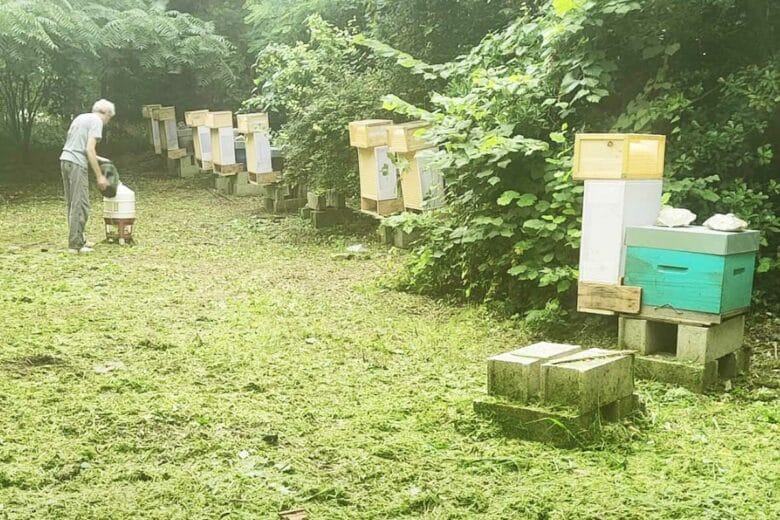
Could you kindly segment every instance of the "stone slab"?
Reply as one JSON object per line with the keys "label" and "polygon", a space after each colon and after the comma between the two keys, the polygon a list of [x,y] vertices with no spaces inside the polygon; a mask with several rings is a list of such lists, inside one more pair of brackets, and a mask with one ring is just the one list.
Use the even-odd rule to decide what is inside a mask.
{"label": "stone slab", "polygon": [[245,172],[240,172],[235,176],[234,193],[235,195],[240,197],[253,196],[259,196],[263,191],[261,186],[249,183],[249,173],[244,171]]}
{"label": "stone slab", "polygon": [[730,319],[720,324],[707,327],[684,325],[678,327],[676,356],[679,360],[700,363],[705,363],[719,359],[742,348],[744,339],[745,316],[741,315]]}
{"label": "stone slab", "polygon": [[637,395],[633,394],[612,404],[585,414],[580,414],[571,409],[557,409],[513,403],[500,398],[488,397],[474,401],[474,409],[476,413],[487,417],[499,424],[506,434],[533,441],[548,443],[562,447],[571,447],[585,444],[599,438],[603,422],[618,422],[642,411],[642,407]]}
{"label": "stone slab", "polygon": [[574,407],[581,413],[586,413],[624,398],[633,394],[633,355],[604,349],[592,348],[545,363],[541,367],[541,392],[542,400],[545,405],[558,405]]}
{"label": "stone slab", "polygon": [[489,358],[487,363],[488,395],[502,396],[523,402],[539,397],[540,381],[540,367],[544,362],[571,354],[581,350],[580,346],[542,342]]}

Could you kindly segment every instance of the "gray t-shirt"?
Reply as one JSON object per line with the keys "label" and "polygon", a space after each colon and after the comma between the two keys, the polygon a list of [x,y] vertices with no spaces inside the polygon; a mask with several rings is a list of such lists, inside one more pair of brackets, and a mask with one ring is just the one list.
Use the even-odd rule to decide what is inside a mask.
{"label": "gray t-shirt", "polygon": [[102,138],[103,121],[97,113],[86,113],[78,116],[74,119],[70,126],[60,159],[74,163],[88,170],[88,162],[86,154],[87,143],[89,138],[94,137],[97,141]]}

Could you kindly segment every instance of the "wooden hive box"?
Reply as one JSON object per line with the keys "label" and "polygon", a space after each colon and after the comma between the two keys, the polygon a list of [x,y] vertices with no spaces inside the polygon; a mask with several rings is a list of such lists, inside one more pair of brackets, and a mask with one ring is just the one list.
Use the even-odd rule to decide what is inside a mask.
{"label": "wooden hive box", "polygon": [[210,112],[206,115],[205,126],[213,129],[233,127],[233,119],[232,112],[228,111],[220,111],[218,112]]}
{"label": "wooden hive box", "polygon": [[243,169],[243,165],[236,163],[234,132],[232,126],[228,127],[211,128],[211,154],[213,171],[220,175],[234,175]]}
{"label": "wooden hive box", "polygon": [[392,120],[373,119],[350,122],[349,126],[350,145],[359,148],[372,148],[387,145],[387,128],[393,124]]}
{"label": "wooden hive box", "polygon": [[143,118],[150,119],[152,118],[152,112],[154,109],[158,109],[162,107],[162,105],[158,104],[151,104],[149,105],[143,105],[142,108],[142,114]]}
{"label": "wooden hive box", "polygon": [[250,114],[239,114],[236,116],[237,124],[237,129],[239,133],[248,134],[261,131],[266,131],[270,129],[270,125],[269,118],[267,113],[252,113]]}
{"label": "wooden hive box", "polygon": [[382,215],[392,214],[403,210],[403,202],[398,189],[398,169],[389,158],[389,151],[387,146],[372,148],[358,148],[361,195],[361,209],[367,212]]}
{"label": "wooden hive box", "polygon": [[160,107],[157,111],[157,119],[162,121],[171,120],[176,121],[176,116],[175,107],[171,106],[166,107]]}
{"label": "wooden hive box", "polygon": [[625,266],[625,285],[642,287],[642,305],[718,315],[732,315],[746,311],[750,306],[757,251],[759,247],[760,233],[756,231],[737,232],[733,233],[716,231],[697,226],[682,228],[664,228],[652,226],[631,227],[626,230],[626,243],[628,247]]}
{"label": "wooden hive box", "polygon": [[408,153],[431,148],[431,144],[423,139],[422,135],[429,126],[428,122],[416,121],[392,126],[388,130],[388,143],[391,151],[397,153]]}
{"label": "wooden hive box", "polygon": [[574,180],[597,179],[661,179],[663,175],[666,137],[662,135],[640,134],[576,134],[573,166],[573,176]]}
{"label": "wooden hive box", "polygon": [[178,131],[175,119],[163,119],[158,121],[161,152],[164,151],[179,150]]}
{"label": "wooden hive box", "polygon": [[198,110],[194,111],[188,111],[184,113],[185,120],[185,124],[189,127],[194,127],[206,126],[206,120],[209,110]]}
{"label": "wooden hive box", "polygon": [[211,129],[205,126],[198,126],[193,129],[193,145],[195,158],[199,161],[211,162],[212,158],[211,149]]}
{"label": "wooden hive box", "polygon": [[418,211],[437,209],[444,206],[444,180],[442,175],[432,167],[433,157],[433,150],[423,150],[416,153],[402,154],[405,164],[400,176],[402,193],[405,208]]}

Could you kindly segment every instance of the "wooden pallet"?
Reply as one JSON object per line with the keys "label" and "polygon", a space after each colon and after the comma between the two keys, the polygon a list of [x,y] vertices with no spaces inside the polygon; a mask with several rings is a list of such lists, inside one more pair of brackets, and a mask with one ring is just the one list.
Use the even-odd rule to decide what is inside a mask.
{"label": "wooden pallet", "polygon": [[222,176],[231,176],[236,175],[240,172],[244,171],[244,165],[240,163],[226,165],[222,165],[217,163],[213,163],[213,170],[217,175]]}

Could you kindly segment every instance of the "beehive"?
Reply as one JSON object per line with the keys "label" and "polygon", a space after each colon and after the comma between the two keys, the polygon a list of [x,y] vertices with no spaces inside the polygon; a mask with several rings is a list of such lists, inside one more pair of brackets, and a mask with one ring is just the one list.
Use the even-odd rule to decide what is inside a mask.
{"label": "beehive", "polygon": [[209,110],[197,110],[195,111],[188,111],[184,113],[185,119],[185,124],[189,127],[198,127],[206,125],[207,114],[209,113]]}
{"label": "beehive", "polygon": [[210,128],[211,138],[211,145],[212,163],[215,172],[220,173],[221,166],[231,166],[236,164],[235,144],[232,124],[230,127]]}
{"label": "beehive", "polygon": [[253,113],[249,114],[239,114],[236,116],[237,124],[237,129],[239,133],[248,134],[261,131],[267,131],[270,127],[269,117],[267,113]]}
{"label": "beehive", "polygon": [[161,151],[179,150],[177,125],[175,119],[162,119],[158,121],[159,127],[159,131]]}
{"label": "beehive", "polygon": [[642,301],[643,306],[659,307],[721,315],[729,315],[746,310],[750,306],[756,255],[759,245],[760,234],[756,231],[730,233],[717,231],[697,226],[686,228],[664,228],[648,226],[627,228],[626,234],[627,253],[625,267],[625,284],[641,287],[643,292]]}
{"label": "beehive", "polygon": [[373,119],[371,120],[352,121],[349,125],[350,145],[359,148],[372,148],[387,145],[387,128],[394,123],[390,120]]}
{"label": "beehive", "polygon": [[573,167],[573,178],[577,180],[596,179],[661,179],[663,175],[666,137],[662,135],[640,134],[576,134]]}
{"label": "beehive", "polygon": [[193,129],[193,142],[195,158],[200,161],[207,162],[211,162],[212,158],[211,149],[211,129],[205,126],[199,126]]}
{"label": "beehive", "polygon": [[258,174],[267,174],[273,172],[270,140],[268,134],[264,132],[253,132],[245,134],[247,169],[248,172]]}
{"label": "beehive", "polygon": [[212,129],[225,128],[233,128],[233,119],[232,112],[228,111],[220,111],[218,112],[209,112],[206,114],[205,125],[206,126]]}
{"label": "beehive", "polygon": [[423,135],[430,124],[420,121],[390,126],[388,130],[388,144],[391,152],[400,153],[408,153],[431,148],[433,145],[426,141],[423,137]]}
{"label": "beehive", "polygon": [[404,167],[400,174],[402,194],[405,208],[420,211],[441,208],[444,204],[444,180],[440,172],[434,169],[433,164],[434,157],[431,150],[423,150],[416,153],[402,154]]}
{"label": "beehive", "polygon": [[154,109],[158,109],[162,107],[162,105],[158,104],[151,104],[149,105],[143,105],[142,108],[142,117],[147,119],[151,119],[152,117],[152,113]]}
{"label": "beehive", "polygon": [[630,226],[653,225],[661,208],[662,181],[658,180],[626,181],[622,180],[586,180],[584,187],[582,230],[580,251],[579,280],[585,282],[593,282],[609,284],[620,284],[624,269],[625,252],[624,239],[625,229]]}
{"label": "beehive", "polygon": [[403,210],[403,199],[399,196],[398,185],[398,172],[397,168],[390,159],[387,146],[372,148],[358,148],[361,192],[361,208],[365,211],[382,215],[389,214]]}

